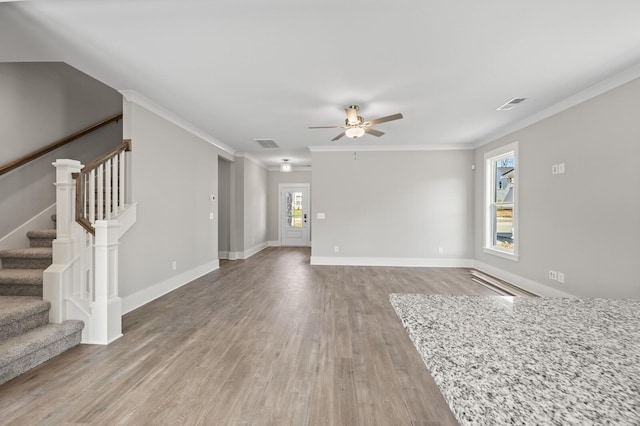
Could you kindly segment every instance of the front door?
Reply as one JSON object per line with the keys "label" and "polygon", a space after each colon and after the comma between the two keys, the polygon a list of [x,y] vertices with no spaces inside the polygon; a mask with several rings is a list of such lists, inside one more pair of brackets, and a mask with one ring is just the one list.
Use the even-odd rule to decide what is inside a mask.
{"label": "front door", "polygon": [[309,184],[281,184],[280,189],[280,234],[282,246],[309,246],[309,224],[310,220],[309,203]]}

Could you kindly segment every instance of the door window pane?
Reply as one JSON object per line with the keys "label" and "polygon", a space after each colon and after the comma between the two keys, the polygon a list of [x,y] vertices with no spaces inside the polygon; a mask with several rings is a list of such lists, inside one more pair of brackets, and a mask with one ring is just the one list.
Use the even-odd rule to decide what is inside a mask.
{"label": "door window pane", "polygon": [[287,226],[297,228],[302,228],[303,222],[302,199],[302,192],[286,192],[286,210],[287,220],[286,222]]}

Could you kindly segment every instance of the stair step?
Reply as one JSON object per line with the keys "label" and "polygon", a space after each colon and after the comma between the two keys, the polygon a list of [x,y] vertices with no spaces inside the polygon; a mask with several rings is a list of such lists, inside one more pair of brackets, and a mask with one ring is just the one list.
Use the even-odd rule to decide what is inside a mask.
{"label": "stair step", "polygon": [[81,331],[84,326],[83,321],[66,321],[60,324],[49,324],[35,328],[23,334],[0,341],[0,385],[46,361],[79,344],[81,340]]}
{"label": "stair step", "polygon": [[52,248],[48,247],[38,247],[34,248],[27,248],[6,250],[0,251],[0,258],[2,261],[2,267],[8,269],[45,269],[52,264]]}
{"label": "stair step", "polygon": [[56,229],[45,229],[41,230],[34,230],[27,232],[27,236],[30,240],[30,247],[52,247],[52,243],[56,236]]}
{"label": "stair step", "polygon": [[47,325],[50,306],[49,302],[38,298],[14,296],[0,296],[0,341],[13,337],[28,331],[36,327]]}
{"label": "stair step", "polygon": [[44,270],[40,269],[0,269],[0,296],[42,296],[43,274]]}

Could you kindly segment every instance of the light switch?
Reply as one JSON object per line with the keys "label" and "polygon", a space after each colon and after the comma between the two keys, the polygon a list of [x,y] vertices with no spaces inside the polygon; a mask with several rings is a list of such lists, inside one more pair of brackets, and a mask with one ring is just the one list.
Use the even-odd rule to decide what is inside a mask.
{"label": "light switch", "polygon": [[325,219],[325,213],[317,213],[317,219]]}
{"label": "light switch", "polygon": [[215,213],[211,212],[209,217],[211,221],[212,220],[214,219],[214,214]]}
{"label": "light switch", "polygon": [[564,163],[560,163],[558,166],[558,173],[560,174],[564,174],[565,172],[565,165]]}

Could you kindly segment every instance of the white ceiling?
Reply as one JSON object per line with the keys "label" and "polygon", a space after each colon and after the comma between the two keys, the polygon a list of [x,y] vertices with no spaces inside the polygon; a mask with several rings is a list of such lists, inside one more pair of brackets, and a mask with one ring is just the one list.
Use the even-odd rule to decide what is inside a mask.
{"label": "white ceiling", "polygon": [[[309,146],[465,146],[481,144],[501,132],[580,91],[640,63],[640,2],[636,0],[543,0],[539,1],[505,0],[398,0],[392,1],[229,0],[47,0],[0,4],[0,13],[16,33],[13,40],[0,41],[0,60],[62,60],[119,90],[133,90],[239,152],[247,152],[271,167],[287,157],[296,165],[310,164]],[[337,129],[308,130],[309,125],[343,124],[346,105],[359,104],[365,120],[400,112],[406,118],[375,127],[387,134],[379,138],[368,135],[356,140],[329,141],[341,131]],[[513,111],[496,111],[497,107],[515,97],[529,98]],[[266,151],[253,140],[257,138],[273,138],[282,149]],[[37,49],[23,47],[30,41],[42,47]]]}

